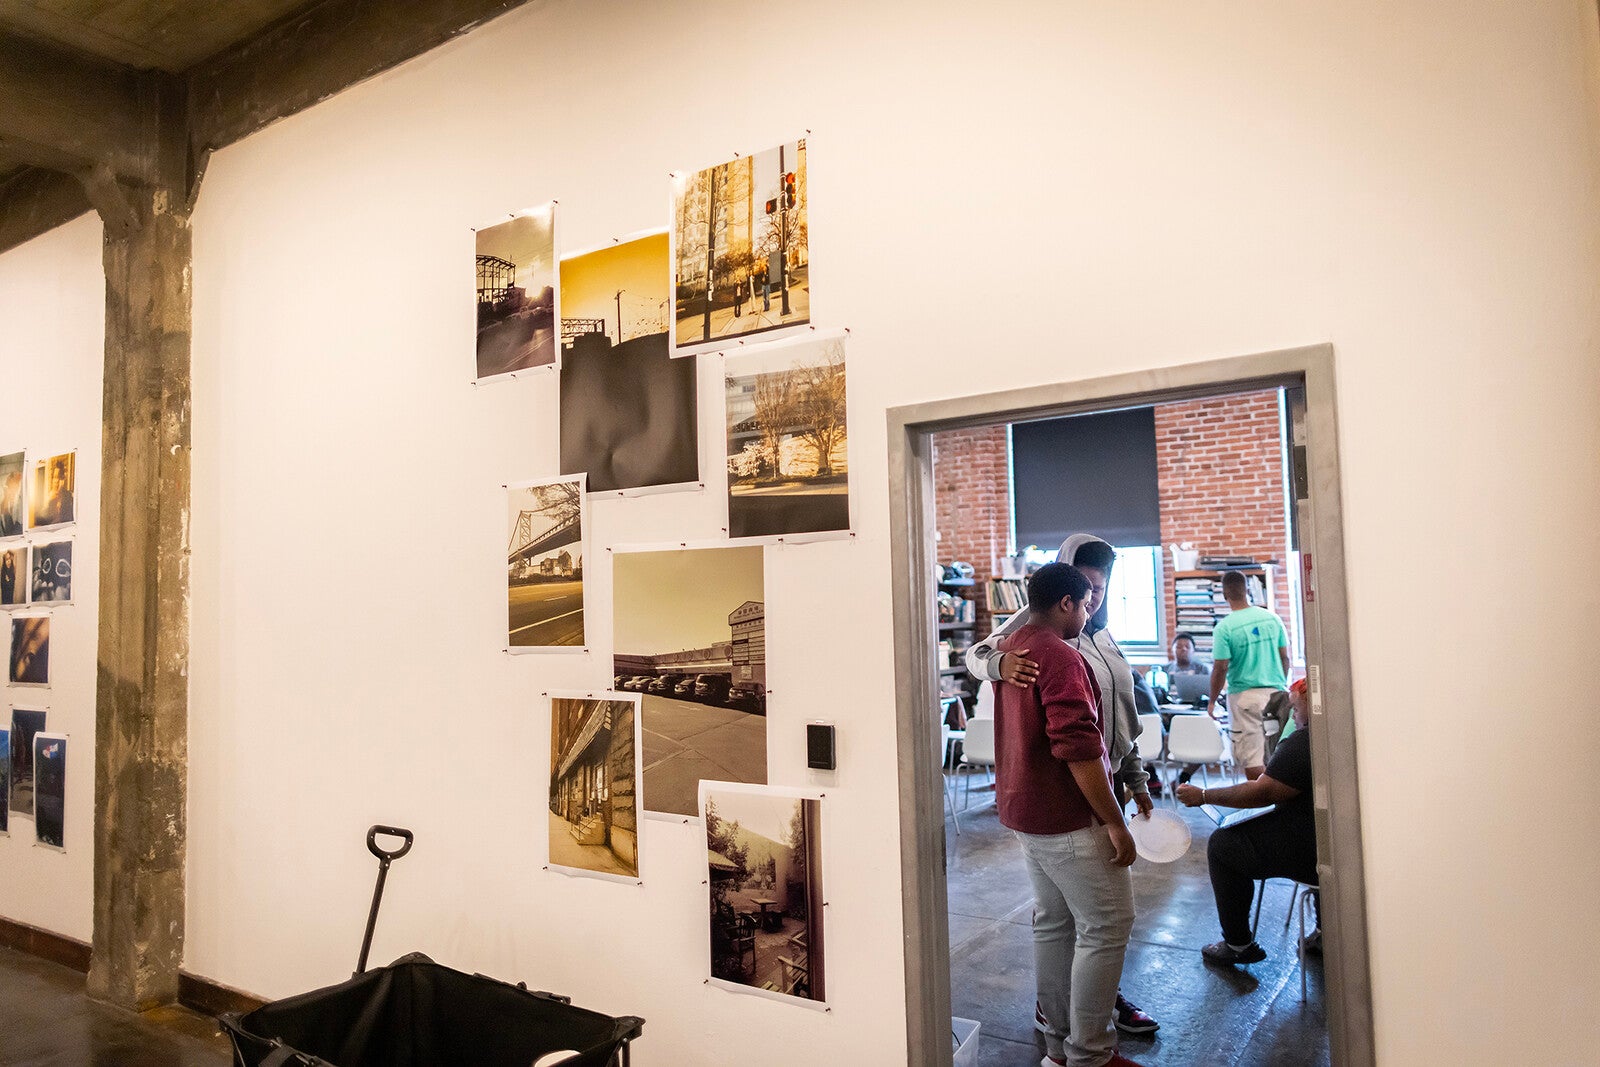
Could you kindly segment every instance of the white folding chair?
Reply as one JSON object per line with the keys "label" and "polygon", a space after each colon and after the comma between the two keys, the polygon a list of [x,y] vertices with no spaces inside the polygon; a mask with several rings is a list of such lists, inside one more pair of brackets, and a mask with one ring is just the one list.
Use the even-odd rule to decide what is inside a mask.
{"label": "white folding chair", "polygon": [[976,703],[972,718],[993,719],[995,712],[994,682],[981,681],[976,697]]}
{"label": "white folding chair", "polygon": [[971,718],[967,725],[960,766],[966,769],[964,798],[962,811],[970,807],[970,782],[973,769],[982,768],[992,773],[995,766],[995,753],[994,718]]}
{"label": "white folding chair", "polygon": [[[1200,764],[1205,789],[1210,787],[1208,765],[1222,760],[1225,752],[1225,741],[1220,726],[1207,716],[1174,716],[1166,740],[1167,761],[1180,764],[1195,763]],[[1205,812],[1216,823],[1220,818],[1211,811]],[[1209,805],[1202,807],[1203,812]]]}
{"label": "white folding chair", "polygon": [[1165,740],[1161,717],[1158,713],[1143,713],[1138,715],[1140,730],[1137,738],[1141,756],[1146,763],[1159,765],[1162,770],[1157,773],[1164,787],[1164,771],[1166,766],[1165,751]]}

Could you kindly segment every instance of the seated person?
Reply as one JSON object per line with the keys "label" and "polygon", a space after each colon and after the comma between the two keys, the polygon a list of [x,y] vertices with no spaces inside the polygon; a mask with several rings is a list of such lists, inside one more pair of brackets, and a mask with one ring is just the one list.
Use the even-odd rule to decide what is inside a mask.
{"label": "seated person", "polygon": [[1202,949],[1205,961],[1227,965],[1256,963],[1267,956],[1253,938],[1250,914],[1257,879],[1288,878],[1310,885],[1317,884],[1316,847],[1312,800],[1312,771],[1304,680],[1300,680],[1291,692],[1296,730],[1278,746],[1261,777],[1236,785],[1212,790],[1181,783],[1176,790],[1177,799],[1191,807],[1207,804],[1243,808],[1275,806],[1273,811],[1214,831],[1208,847],[1208,863],[1223,939]]}
{"label": "seated person", "polygon": [[1179,632],[1174,639],[1170,648],[1171,660],[1163,667],[1169,679],[1181,674],[1205,675],[1210,673],[1212,666],[1210,659],[1196,655],[1194,638],[1190,633]]}

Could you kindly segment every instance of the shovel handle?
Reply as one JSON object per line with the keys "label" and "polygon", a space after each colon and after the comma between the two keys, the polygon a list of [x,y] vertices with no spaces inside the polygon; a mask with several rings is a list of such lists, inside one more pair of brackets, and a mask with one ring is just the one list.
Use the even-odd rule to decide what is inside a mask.
{"label": "shovel handle", "polygon": [[[367,847],[371,853],[385,863],[402,857],[408,853],[413,843],[413,833],[407,829],[374,824],[369,830],[367,836]],[[376,840],[379,835],[401,838],[404,843],[395,850],[385,850]]]}

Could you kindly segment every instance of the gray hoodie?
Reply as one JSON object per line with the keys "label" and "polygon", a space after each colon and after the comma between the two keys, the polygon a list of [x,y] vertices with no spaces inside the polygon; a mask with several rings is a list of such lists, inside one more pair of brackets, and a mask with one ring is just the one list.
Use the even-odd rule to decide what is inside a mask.
{"label": "gray hoodie", "polygon": [[[1114,773],[1130,793],[1148,793],[1148,778],[1136,742],[1140,729],[1134,695],[1133,671],[1113,637],[1104,626],[1104,605],[1077,638],[1068,641],[1085,659],[1101,693],[1104,739]],[[1024,609],[1013,614],[1002,627],[970,648],[966,656],[967,671],[980,680],[1000,681],[1000,655],[996,648],[1000,639],[1025,625],[1028,612]],[[1058,561],[1070,562],[1085,543],[1104,541],[1090,534],[1080,533],[1068,537],[1059,548]]]}

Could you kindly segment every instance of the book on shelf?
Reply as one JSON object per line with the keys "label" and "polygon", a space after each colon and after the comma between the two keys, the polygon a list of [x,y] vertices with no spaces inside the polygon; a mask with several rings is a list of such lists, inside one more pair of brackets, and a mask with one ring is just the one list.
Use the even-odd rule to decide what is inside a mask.
{"label": "book on shelf", "polygon": [[1021,579],[991,579],[988,584],[988,599],[990,611],[994,613],[1013,613],[1020,610],[1026,606],[1026,593],[1025,582]]}

